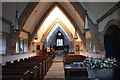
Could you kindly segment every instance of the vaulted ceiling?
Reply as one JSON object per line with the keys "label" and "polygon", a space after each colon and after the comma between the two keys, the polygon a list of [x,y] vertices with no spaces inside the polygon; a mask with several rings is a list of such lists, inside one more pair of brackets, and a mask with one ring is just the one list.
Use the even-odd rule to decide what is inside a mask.
{"label": "vaulted ceiling", "polygon": [[[2,16],[7,23],[12,24],[14,22],[16,9],[19,11],[19,15],[22,16],[22,19],[20,19],[20,32],[17,34],[21,37],[27,37],[31,39],[29,41],[31,42],[34,35],[36,31],[38,31],[43,23],[50,13],[55,6],[58,6],[65,15],[69,20],[74,27],[75,28],[77,29],[78,33],[83,41],[84,35],[83,29],[84,25],[84,19],[85,13],[84,9],[86,9],[88,12],[88,14],[92,21],[96,24],[98,19],[106,12],[117,3],[110,2],[106,3],[100,2],[101,3],[97,2],[80,2],[54,2],[39,2],[34,3],[22,2],[15,3],[17,2],[4,2],[2,5],[2,11],[3,15]],[[25,9],[29,11],[24,11]],[[9,24],[8,26],[10,26]]]}
{"label": "vaulted ceiling", "polygon": [[[73,4],[76,4],[76,6],[80,6],[77,4],[81,4],[83,8],[87,9],[88,11],[88,13],[93,21],[96,22],[97,18],[98,19],[106,12],[116,4],[118,2],[76,2],[78,3],[70,2],[62,2],[60,3],[63,7],[64,6],[65,9],[69,11],[69,13],[73,16],[75,16],[74,8],[71,8],[75,5]],[[26,6],[27,6],[28,2],[17,2],[19,3],[13,2],[3,2],[2,5],[2,14],[3,12],[2,17],[4,18],[11,22],[13,22],[15,17],[15,14],[17,5],[18,3],[18,8],[17,8],[19,12],[20,15]],[[31,20],[36,20],[36,18],[38,19],[44,14],[45,10],[47,10],[53,2],[40,2],[33,11],[31,15],[29,16],[37,16],[33,19]],[[29,28],[30,29],[26,28],[29,30],[26,30],[30,32],[32,30]],[[81,7],[75,7],[77,8],[80,10]],[[30,23],[31,25],[35,22],[32,21],[32,23]],[[36,10],[37,12],[37,13],[35,12]],[[35,14],[35,15],[32,14],[36,13]],[[27,27],[29,26],[28,24]],[[29,17],[28,19],[30,19]]]}

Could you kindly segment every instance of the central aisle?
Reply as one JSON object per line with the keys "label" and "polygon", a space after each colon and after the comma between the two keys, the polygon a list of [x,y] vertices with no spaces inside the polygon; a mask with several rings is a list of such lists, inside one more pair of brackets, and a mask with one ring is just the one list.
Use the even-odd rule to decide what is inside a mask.
{"label": "central aisle", "polygon": [[56,55],[53,61],[53,63],[51,67],[47,73],[46,77],[45,75],[45,80],[50,79],[48,80],[52,79],[51,80],[55,79],[64,80],[65,76],[64,78],[64,73],[63,60],[63,55]]}

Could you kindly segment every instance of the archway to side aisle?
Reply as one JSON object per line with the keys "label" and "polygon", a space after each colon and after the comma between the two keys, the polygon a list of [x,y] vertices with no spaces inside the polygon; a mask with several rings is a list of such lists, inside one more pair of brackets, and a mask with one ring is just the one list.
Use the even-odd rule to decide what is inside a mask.
{"label": "archway to side aisle", "polygon": [[[51,46],[54,47],[52,46],[57,47],[57,37],[56,36],[59,31],[64,37],[64,38],[62,43],[64,44],[60,46],[64,47],[64,50],[70,51],[73,51],[74,48],[73,47],[72,39],[71,39],[69,35],[70,35],[70,34],[66,32],[62,26],[58,23],[56,23],[56,24],[49,33],[46,38],[46,48],[47,46]],[[68,49],[69,49],[70,50],[68,50]]]}
{"label": "archway to side aisle", "polygon": [[104,36],[104,44],[106,53],[106,57],[111,57],[116,58],[119,62],[120,60],[120,56],[119,58],[120,54],[120,28],[116,25],[110,25],[107,29]]}

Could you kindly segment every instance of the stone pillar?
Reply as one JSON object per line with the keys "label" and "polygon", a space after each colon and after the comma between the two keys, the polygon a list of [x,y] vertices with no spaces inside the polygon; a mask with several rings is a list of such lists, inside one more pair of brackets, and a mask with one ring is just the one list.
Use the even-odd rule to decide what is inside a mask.
{"label": "stone pillar", "polygon": [[74,48],[75,55],[76,54],[80,54],[80,49],[81,41],[74,40],[73,42]]}
{"label": "stone pillar", "polygon": [[86,42],[86,51],[90,51],[90,47],[91,43],[90,45],[91,39],[91,35],[89,31],[88,30],[85,34]]}
{"label": "stone pillar", "polygon": [[14,30],[13,26],[9,26],[11,27],[10,31],[12,31],[7,35],[6,46],[6,50],[7,48],[6,53],[9,54],[15,54],[16,52],[16,42],[18,38],[18,36],[16,36],[17,32],[14,32]]}

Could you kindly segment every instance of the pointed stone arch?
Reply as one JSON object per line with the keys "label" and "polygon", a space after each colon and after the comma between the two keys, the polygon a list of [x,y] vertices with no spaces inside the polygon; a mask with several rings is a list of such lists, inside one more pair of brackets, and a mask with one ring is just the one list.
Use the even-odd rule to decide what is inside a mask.
{"label": "pointed stone arch", "polygon": [[60,9],[65,15],[74,27],[75,28],[79,30],[78,31],[79,34],[83,43],[85,44],[85,37],[84,33],[81,33],[83,32],[79,29],[78,28],[78,26],[71,15],[68,13],[66,9],[64,9],[64,7],[57,2],[56,2],[52,4],[49,8],[44,14],[38,22],[36,26],[35,27],[34,32],[33,30],[32,34],[29,35],[29,48],[32,41],[33,41],[33,37],[36,31],[38,31],[40,27],[44,21],[48,16],[50,13],[54,8],[54,7],[58,6]]}
{"label": "pointed stone arch", "polygon": [[119,52],[120,54],[119,48],[120,50],[120,46],[117,44],[120,44],[120,35],[119,37],[120,33],[120,20],[114,19],[113,19],[109,21],[106,25],[103,32],[103,33],[102,37],[103,36],[102,40],[103,38],[103,43],[102,44],[104,45],[103,49],[104,47],[106,57],[113,57],[117,59],[119,62],[120,60],[118,56],[120,56]]}
{"label": "pointed stone arch", "polygon": [[55,34],[51,36],[47,43],[47,45],[48,47],[51,42],[52,40],[53,42],[53,38],[54,40],[56,33],[57,35],[58,30],[59,32],[60,30],[65,37],[66,42],[67,41],[69,45],[71,50],[72,50],[73,46],[73,42],[72,44],[71,39],[70,41],[68,37],[70,36],[67,37],[67,36],[63,30],[62,32],[62,30],[59,26],[54,32],[53,34]]}
{"label": "pointed stone arch", "polygon": [[103,33],[102,31],[101,35],[100,39],[101,37],[99,46],[101,50],[105,51],[104,44],[104,36],[107,30],[111,25],[115,25],[119,27],[120,29],[120,20],[114,19],[112,19],[108,22],[107,23],[104,28]]}
{"label": "pointed stone arch", "polygon": [[[63,23],[61,23],[63,22],[58,19],[57,19],[49,26],[48,31],[47,29],[44,35],[44,39],[46,39],[46,38],[50,32],[56,24],[58,22],[66,32],[70,38],[71,39],[73,39],[73,36],[71,32]],[[41,41],[41,40],[40,39],[40,41]]]}
{"label": "pointed stone arch", "polygon": [[[67,37],[67,36],[64,31],[62,31],[63,30],[58,27],[54,32],[53,34],[54,34],[53,36],[50,37],[51,40],[54,37],[55,34],[57,34],[57,32],[60,30],[64,34],[65,37],[67,37],[67,40],[70,43],[69,38],[70,38],[69,36]],[[49,42],[50,40],[47,41]],[[69,38],[68,37],[69,37]]]}
{"label": "pointed stone arch", "polygon": [[107,30],[111,25],[115,25],[119,27],[120,29],[120,20],[114,19],[113,19],[109,21],[106,25],[104,29],[103,34],[105,34]]}

